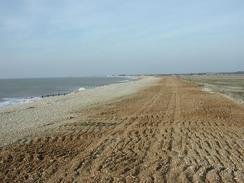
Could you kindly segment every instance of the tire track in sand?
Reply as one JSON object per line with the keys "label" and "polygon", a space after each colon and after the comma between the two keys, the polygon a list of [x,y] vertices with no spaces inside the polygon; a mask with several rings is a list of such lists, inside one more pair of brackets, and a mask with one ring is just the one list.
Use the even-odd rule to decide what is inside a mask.
{"label": "tire track in sand", "polygon": [[188,83],[174,77],[165,77],[156,85],[127,97],[105,105],[91,108],[80,112],[81,117],[71,119],[72,123],[66,124],[59,128],[50,136],[25,139],[15,144],[0,149],[0,182],[243,182],[244,146],[244,108],[222,97],[204,92]]}

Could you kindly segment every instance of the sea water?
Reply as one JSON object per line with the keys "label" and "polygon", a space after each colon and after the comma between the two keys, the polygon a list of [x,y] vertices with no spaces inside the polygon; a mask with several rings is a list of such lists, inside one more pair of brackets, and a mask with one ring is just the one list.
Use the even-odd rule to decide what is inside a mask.
{"label": "sea water", "polygon": [[82,77],[78,78],[46,78],[24,79],[0,79],[0,107],[8,106],[23,103],[27,103],[35,100],[39,100],[43,98],[48,97],[60,95],[64,95],[74,91],[83,91],[87,89],[96,87],[115,83],[128,81],[131,78],[121,77]]}

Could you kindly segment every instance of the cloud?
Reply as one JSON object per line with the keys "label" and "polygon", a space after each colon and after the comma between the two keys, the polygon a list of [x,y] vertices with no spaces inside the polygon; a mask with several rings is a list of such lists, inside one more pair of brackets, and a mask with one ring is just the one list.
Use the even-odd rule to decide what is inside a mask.
{"label": "cloud", "polygon": [[[94,0],[13,0],[11,1],[0,1],[0,62],[2,67],[4,60],[12,60],[18,67],[19,61],[40,62],[43,60],[51,61],[56,60],[67,60],[66,64],[75,60],[89,65],[88,61],[91,60],[95,63],[100,63],[101,59],[105,63],[117,60],[121,66],[124,64],[123,60],[127,60],[125,68],[131,67],[129,62],[138,64],[141,60],[142,65],[150,65],[150,60],[155,60],[152,65],[152,69],[155,63],[159,63],[162,59],[174,61],[191,59],[206,58],[207,51],[212,47],[212,54],[214,59],[230,58],[235,53],[241,58],[242,54],[235,52],[230,53],[226,45],[238,45],[241,49],[243,46],[243,31],[244,25],[243,21],[244,17],[243,9],[244,1],[240,0],[231,1],[227,0],[186,1],[136,0],[125,0],[121,1],[107,0],[102,1]],[[225,53],[222,55],[216,55],[220,53]]]}

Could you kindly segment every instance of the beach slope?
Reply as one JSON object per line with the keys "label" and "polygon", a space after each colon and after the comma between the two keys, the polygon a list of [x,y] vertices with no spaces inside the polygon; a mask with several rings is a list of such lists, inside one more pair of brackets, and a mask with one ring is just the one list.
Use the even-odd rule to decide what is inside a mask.
{"label": "beach slope", "polygon": [[145,87],[151,86],[159,80],[153,77],[142,77],[135,80],[129,81],[129,82],[114,84],[87,90],[80,92],[75,92],[65,96],[62,96],[45,98],[41,100],[26,104],[19,105],[12,107],[4,108],[0,108],[0,146],[6,145],[8,144],[24,138],[39,135],[37,134],[43,135],[43,132],[47,133],[51,130],[63,124],[73,122],[72,118],[76,118],[76,113],[85,108],[95,105],[99,105],[114,99],[126,96],[132,94]]}
{"label": "beach slope", "polygon": [[74,108],[76,113],[69,123],[64,123],[58,126],[48,135],[35,137],[25,142],[19,142],[0,148],[0,182],[124,182],[226,182],[242,183],[244,179],[244,169],[243,165],[244,159],[244,107],[220,95],[203,91],[198,87],[186,81],[173,77],[164,77],[149,86],[129,95],[98,105],[82,108]]}

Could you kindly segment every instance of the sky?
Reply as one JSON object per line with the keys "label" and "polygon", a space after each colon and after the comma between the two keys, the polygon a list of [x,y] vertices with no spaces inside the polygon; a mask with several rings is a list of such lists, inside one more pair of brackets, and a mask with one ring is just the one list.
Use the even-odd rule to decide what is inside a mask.
{"label": "sky", "polygon": [[120,74],[178,73],[202,72],[239,71],[244,69],[244,0],[238,0],[130,0],[23,0],[0,0],[0,78],[50,77],[86,76]]}

